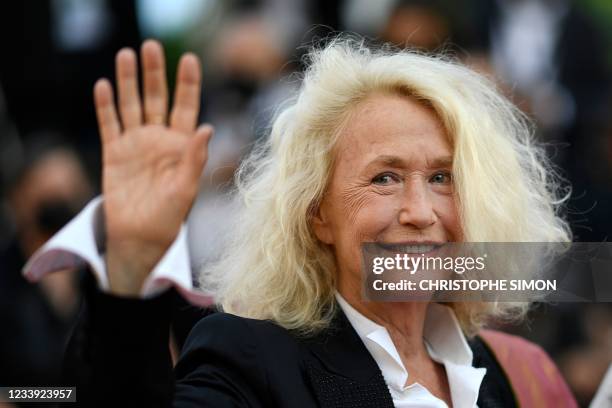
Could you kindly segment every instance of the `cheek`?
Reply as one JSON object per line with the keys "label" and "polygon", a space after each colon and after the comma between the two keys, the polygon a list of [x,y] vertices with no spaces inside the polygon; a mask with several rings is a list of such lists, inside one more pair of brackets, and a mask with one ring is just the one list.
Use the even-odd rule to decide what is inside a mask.
{"label": "cheek", "polygon": [[461,241],[463,238],[463,233],[461,225],[458,206],[453,196],[442,196],[437,198],[435,205],[435,210],[442,226],[448,236],[449,240],[456,241]]}
{"label": "cheek", "polygon": [[334,231],[335,251],[337,260],[341,266],[339,272],[346,279],[354,283],[360,281],[361,267],[361,243],[376,241],[380,235],[394,223],[394,218],[397,211],[397,200],[391,195],[386,196],[374,193],[364,188],[351,190],[347,189],[338,197],[336,211],[334,211],[337,216],[334,223]]}

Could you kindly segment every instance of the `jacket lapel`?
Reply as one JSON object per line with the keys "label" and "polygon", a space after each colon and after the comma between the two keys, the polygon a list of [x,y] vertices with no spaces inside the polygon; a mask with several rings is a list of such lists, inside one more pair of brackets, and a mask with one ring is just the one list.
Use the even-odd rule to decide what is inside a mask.
{"label": "jacket lapel", "polygon": [[306,345],[312,353],[306,362],[306,368],[312,387],[321,407],[329,408],[352,407],[363,408],[372,407],[393,408],[393,402],[387,386],[379,368],[339,306],[337,304],[335,316],[329,328],[318,335],[306,340]]}
{"label": "jacket lapel", "polygon": [[487,372],[480,387],[477,403],[478,407],[483,408],[495,408],[518,407],[517,401],[508,379],[492,352],[478,335],[468,342],[473,352],[473,366],[486,368]]}

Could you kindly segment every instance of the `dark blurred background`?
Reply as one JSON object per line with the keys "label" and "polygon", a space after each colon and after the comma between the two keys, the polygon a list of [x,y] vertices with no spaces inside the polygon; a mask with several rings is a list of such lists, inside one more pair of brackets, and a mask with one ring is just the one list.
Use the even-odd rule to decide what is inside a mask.
{"label": "dark blurred background", "polygon": [[[213,251],[221,221],[231,215],[223,194],[242,155],[264,133],[275,108],[298,84],[293,74],[303,69],[302,58],[310,43],[323,41],[336,31],[350,31],[382,41],[433,51],[446,50],[496,81],[508,96],[538,123],[538,138],[546,144],[555,163],[574,187],[566,211],[577,241],[606,241],[612,234],[612,2],[605,0],[257,0],[27,0],[0,3],[2,58],[0,65],[0,360],[0,385],[51,385],[57,383],[64,344],[78,308],[79,273],[70,271],[53,273],[34,286],[26,282],[19,273],[26,260],[100,191],[100,149],[91,95],[94,82],[98,77],[114,78],[114,54],[123,46],[138,47],[144,38],[155,37],[165,45],[170,85],[180,53],[191,50],[203,58],[203,90],[201,119],[216,125],[206,177],[202,179],[201,194],[189,218],[194,263],[205,262]],[[612,359],[612,304],[564,304],[536,306],[525,324],[503,327],[531,339],[545,348],[556,361],[582,405],[587,406]]]}

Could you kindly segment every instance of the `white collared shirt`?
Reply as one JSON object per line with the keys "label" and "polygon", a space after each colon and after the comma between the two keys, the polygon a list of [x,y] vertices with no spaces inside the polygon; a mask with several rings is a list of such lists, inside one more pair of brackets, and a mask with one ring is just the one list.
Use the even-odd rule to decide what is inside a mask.
{"label": "white collared shirt", "polygon": [[[486,372],[486,368],[476,368],[472,366],[473,354],[451,308],[437,303],[430,303],[427,310],[423,335],[426,347],[433,360],[444,365],[448,379],[453,407],[458,408],[476,407],[479,389]],[[386,328],[372,321],[353,308],[340,294],[336,292],[336,299],[353,327],[380,368],[393,400],[394,406],[398,408],[447,408],[446,403],[438,398],[416,381],[405,387],[409,375]]]}

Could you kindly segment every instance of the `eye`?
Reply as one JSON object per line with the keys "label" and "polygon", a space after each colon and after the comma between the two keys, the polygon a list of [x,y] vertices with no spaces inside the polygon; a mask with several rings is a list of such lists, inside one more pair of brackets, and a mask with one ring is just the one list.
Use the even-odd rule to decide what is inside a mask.
{"label": "eye", "polygon": [[395,174],[391,173],[381,173],[373,178],[372,181],[373,184],[382,185],[388,185],[394,182],[396,182],[400,179]]}
{"label": "eye", "polygon": [[430,182],[438,184],[450,184],[452,180],[451,174],[448,172],[437,172],[430,178]]}

